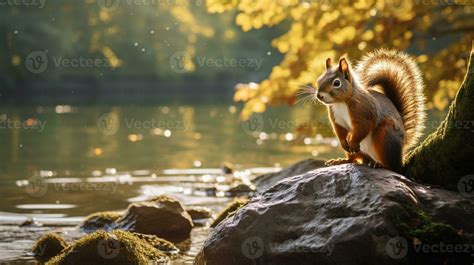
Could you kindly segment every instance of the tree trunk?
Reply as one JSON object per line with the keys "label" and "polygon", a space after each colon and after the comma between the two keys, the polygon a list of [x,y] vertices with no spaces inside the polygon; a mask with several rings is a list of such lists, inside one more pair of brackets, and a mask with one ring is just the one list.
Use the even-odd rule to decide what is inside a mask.
{"label": "tree trunk", "polygon": [[447,116],[435,132],[430,135],[416,148],[405,156],[405,175],[410,178],[426,183],[444,186],[448,188],[455,189],[460,178],[466,175],[474,174],[474,65],[474,48],[471,52],[466,75],[464,80],[456,96],[449,109]]}

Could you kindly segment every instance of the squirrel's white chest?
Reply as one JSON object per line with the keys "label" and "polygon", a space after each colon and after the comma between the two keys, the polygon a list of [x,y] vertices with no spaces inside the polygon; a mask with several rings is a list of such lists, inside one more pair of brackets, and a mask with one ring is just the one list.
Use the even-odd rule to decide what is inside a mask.
{"label": "squirrel's white chest", "polygon": [[[347,104],[343,103],[336,103],[330,106],[336,123],[341,126],[345,128],[351,134],[353,129],[352,123]],[[372,133],[370,132],[360,143],[360,147],[361,151],[370,156],[374,160],[379,162],[375,153],[372,138]]]}
{"label": "squirrel's white chest", "polygon": [[331,105],[331,109],[336,123],[344,128],[349,131],[352,131],[352,123],[347,104],[345,103],[335,103]]}

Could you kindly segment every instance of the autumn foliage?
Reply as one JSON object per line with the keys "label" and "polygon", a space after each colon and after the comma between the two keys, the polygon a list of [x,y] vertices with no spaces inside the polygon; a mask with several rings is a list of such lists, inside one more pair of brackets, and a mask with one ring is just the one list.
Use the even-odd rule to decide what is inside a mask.
{"label": "autumn foliage", "polygon": [[207,0],[207,8],[209,12],[223,13],[232,11],[236,12],[235,22],[245,31],[279,25],[288,28],[287,32],[272,41],[272,45],[285,55],[281,63],[273,68],[268,78],[259,83],[243,84],[238,86],[234,96],[234,100],[246,102],[241,115],[245,120],[254,112],[263,112],[269,104],[295,104],[296,94],[303,84],[313,84],[316,78],[324,69],[324,60],[328,57],[337,58],[345,53],[353,60],[357,60],[364,54],[374,49],[382,47],[403,50],[416,56],[424,75],[427,86],[426,91],[429,99],[428,108],[445,109],[455,94],[464,76],[468,54],[474,34],[474,7],[470,1],[378,0],[322,0],[312,1],[290,0]]}

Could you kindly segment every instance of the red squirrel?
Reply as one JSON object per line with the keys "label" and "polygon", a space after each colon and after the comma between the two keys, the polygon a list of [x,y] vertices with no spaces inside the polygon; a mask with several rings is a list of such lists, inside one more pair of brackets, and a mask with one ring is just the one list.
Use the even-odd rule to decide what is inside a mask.
{"label": "red squirrel", "polygon": [[374,167],[382,167],[400,173],[403,168],[403,156],[405,152],[416,144],[421,135],[424,128],[425,114],[425,98],[423,92],[424,87],[420,71],[414,60],[405,53],[381,49],[366,55],[353,70],[348,58],[341,58],[338,65],[334,66],[330,58],[326,59],[326,70],[317,80],[317,88],[314,96],[327,107],[329,116],[333,129],[346,153],[346,158],[334,159],[327,161],[326,165],[335,165],[345,163],[362,163]]}

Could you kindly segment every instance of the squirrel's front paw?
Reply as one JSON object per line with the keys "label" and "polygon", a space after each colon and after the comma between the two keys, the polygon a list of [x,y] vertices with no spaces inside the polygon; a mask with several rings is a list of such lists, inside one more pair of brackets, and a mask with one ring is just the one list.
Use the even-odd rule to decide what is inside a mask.
{"label": "squirrel's front paw", "polygon": [[367,164],[369,167],[376,168],[384,168],[384,166],[380,163],[375,161],[371,161]]}
{"label": "squirrel's front paw", "polygon": [[340,158],[336,159],[331,159],[325,162],[325,165],[328,166],[338,165],[347,163],[351,163],[351,160],[346,158]]}
{"label": "squirrel's front paw", "polygon": [[350,154],[354,154],[359,152],[360,150],[360,145],[350,145],[348,151]]}

